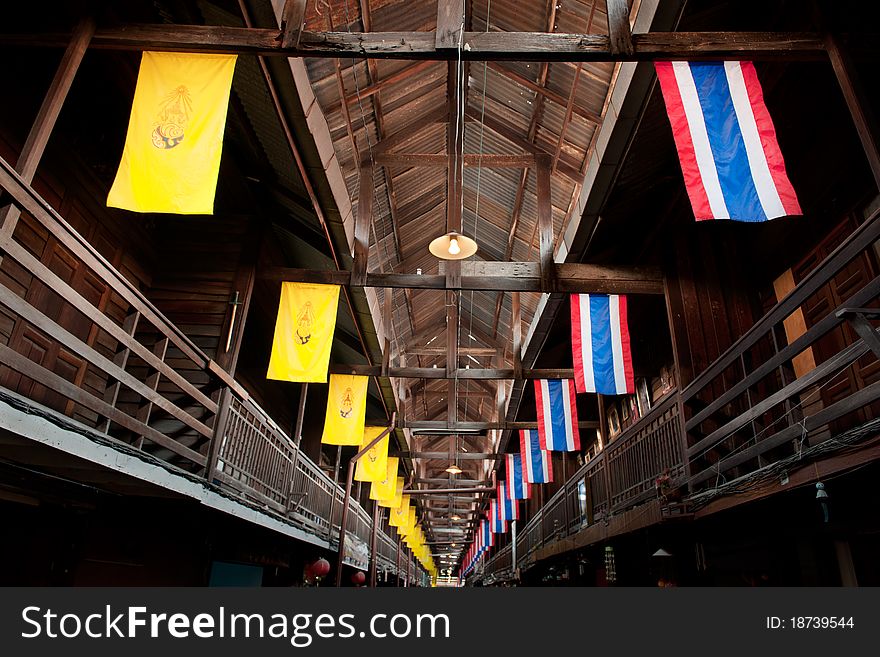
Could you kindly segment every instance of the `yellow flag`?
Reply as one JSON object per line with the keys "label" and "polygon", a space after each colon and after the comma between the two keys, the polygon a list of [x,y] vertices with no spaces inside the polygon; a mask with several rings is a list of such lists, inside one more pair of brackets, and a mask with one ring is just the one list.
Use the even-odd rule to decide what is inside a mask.
{"label": "yellow flag", "polygon": [[401,477],[397,477],[393,497],[386,499],[380,499],[376,502],[381,506],[392,509],[397,507],[401,504],[404,485],[404,479]]}
{"label": "yellow flag", "polygon": [[119,168],[107,200],[107,205],[139,212],[154,212],[184,214],[212,214],[232,79],[236,60],[234,55],[143,52],[125,144]]}
{"label": "yellow flag", "polygon": [[321,442],[325,444],[336,445],[360,445],[363,438],[368,377],[363,376],[343,375],[332,374],[330,378],[327,407]]}
{"label": "yellow flag", "polygon": [[399,458],[388,456],[387,461],[386,477],[381,481],[372,482],[370,493],[370,499],[376,500],[393,498],[396,491],[396,487]]}
{"label": "yellow flag", "polygon": [[[371,448],[357,461],[354,479],[359,481],[370,482],[383,480],[386,476],[389,441],[389,436],[387,435]],[[386,427],[365,426],[361,449],[365,447],[384,431]]]}
{"label": "yellow flag", "polygon": [[331,349],[335,327],[340,286],[330,285],[283,282],[267,378],[271,379],[298,382],[326,382]]}
{"label": "yellow flag", "polygon": [[391,509],[389,516],[389,526],[400,527],[405,522],[409,515],[409,511],[410,499],[408,495],[403,495],[402,497],[401,504],[397,507]]}

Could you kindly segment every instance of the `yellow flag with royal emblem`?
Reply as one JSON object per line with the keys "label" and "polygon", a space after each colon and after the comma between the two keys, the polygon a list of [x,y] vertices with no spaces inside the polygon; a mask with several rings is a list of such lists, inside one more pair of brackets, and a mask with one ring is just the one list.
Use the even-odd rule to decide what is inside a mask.
{"label": "yellow flag with royal emblem", "polygon": [[232,79],[236,60],[236,55],[143,52],[122,158],[107,200],[107,205],[133,211],[184,214],[212,214]]}
{"label": "yellow flag with royal emblem", "polygon": [[[354,479],[358,481],[371,482],[382,480],[386,477],[389,442],[389,436],[387,435],[372,447],[357,461]],[[365,426],[361,448],[363,449],[379,436],[388,427]]]}
{"label": "yellow flag with royal emblem", "polygon": [[362,376],[331,374],[330,379],[326,412],[321,443],[335,445],[350,445],[359,446],[363,438],[368,377]]}
{"label": "yellow flag with royal emblem", "polygon": [[407,495],[402,495],[401,503],[398,507],[390,509],[389,520],[389,526],[399,527],[406,521],[409,515],[410,497]]}
{"label": "yellow flag with royal emblem", "polygon": [[399,461],[398,457],[392,457],[388,456],[387,460],[385,477],[380,481],[376,481],[371,484],[370,498],[377,501],[381,499],[390,499],[395,496]]}
{"label": "yellow flag with royal emblem", "polygon": [[268,379],[298,382],[326,382],[331,349],[335,328],[340,286],[331,285],[283,282],[270,359],[267,375]]}
{"label": "yellow flag with royal emblem", "polygon": [[377,500],[377,502],[380,506],[393,509],[401,505],[404,486],[405,483],[403,477],[397,477],[393,496],[390,498]]}

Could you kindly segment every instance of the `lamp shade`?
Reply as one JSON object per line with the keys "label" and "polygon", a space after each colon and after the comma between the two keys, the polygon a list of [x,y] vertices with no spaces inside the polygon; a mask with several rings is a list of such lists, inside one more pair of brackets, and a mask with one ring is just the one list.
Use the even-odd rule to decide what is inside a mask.
{"label": "lamp shade", "polygon": [[460,474],[462,473],[462,469],[457,466],[456,464],[451,464],[445,471],[447,472],[454,475]]}
{"label": "lamp shade", "polygon": [[459,260],[467,258],[475,254],[478,249],[477,243],[472,239],[453,231],[435,239],[429,245],[429,251],[438,258],[448,260]]}

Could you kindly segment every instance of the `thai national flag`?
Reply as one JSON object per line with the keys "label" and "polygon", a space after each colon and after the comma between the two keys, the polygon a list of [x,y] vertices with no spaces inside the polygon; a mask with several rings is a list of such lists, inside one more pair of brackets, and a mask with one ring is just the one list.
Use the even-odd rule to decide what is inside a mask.
{"label": "thai national flag", "polygon": [[752,62],[727,61],[723,62],[657,62],[655,66],[671,124],[688,194],[697,220],[724,219],[758,222],[783,216],[802,214],[787,173],[772,121],[763,99],[763,93]]}
{"label": "thai national flag", "polygon": [[494,500],[490,500],[490,521],[492,533],[503,533],[507,531],[507,524],[505,519],[500,515],[499,506],[504,504],[502,501],[500,505],[498,500]]}
{"label": "thai national flag", "polygon": [[512,500],[527,499],[530,497],[530,486],[524,479],[523,474],[522,461],[517,455],[511,454],[505,455],[506,461],[507,493],[507,497]]}
{"label": "thai national flag", "polygon": [[622,295],[590,294],[572,294],[570,298],[572,331],[572,344],[576,392],[595,392],[606,395],[634,394],[635,388],[627,315],[627,298]]}
{"label": "thai national flag", "polygon": [[537,429],[520,431],[520,454],[525,478],[528,483],[549,483],[553,481],[553,475],[551,457],[549,452],[541,449],[539,434]]}
{"label": "thai national flag", "polygon": [[481,523],[482,541],[482,548],[484,551],[490,547],[494,546],[494,535],[491,531],[488,519],[484,518]]}
{"label": "thai national flag", "polygon": [[535,379],[534,383],[537,409],[539,441],[541,449],[548,451],[579,451],[580,447],[576,402],[575,384],[573,379],[565,379],[539,380]]}
{"label": "thai national flag", "polygon": [[499,504],[498,509],[502,520],[509,521],[518,520],[518,501],[509,499],[507,489],[506,482],[498,482],[497,487],[497,497]]}

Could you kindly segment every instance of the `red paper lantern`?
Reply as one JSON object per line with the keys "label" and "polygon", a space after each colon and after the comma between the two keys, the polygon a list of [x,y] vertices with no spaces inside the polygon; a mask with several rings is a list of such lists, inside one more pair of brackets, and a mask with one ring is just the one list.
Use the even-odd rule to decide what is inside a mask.
{"label": "red paper lantern", "polygon": [[323,577],[327,575],[330,571],[330,564],[325,558],[320,558],[309,566],[308,569],[314,577]]}
{"label": "red paper lantern", "polygon": [[364,584],[366,580],[365,574],[361,571],[357,571],[351,575],[351,579],[352,583],[359,586]]}

